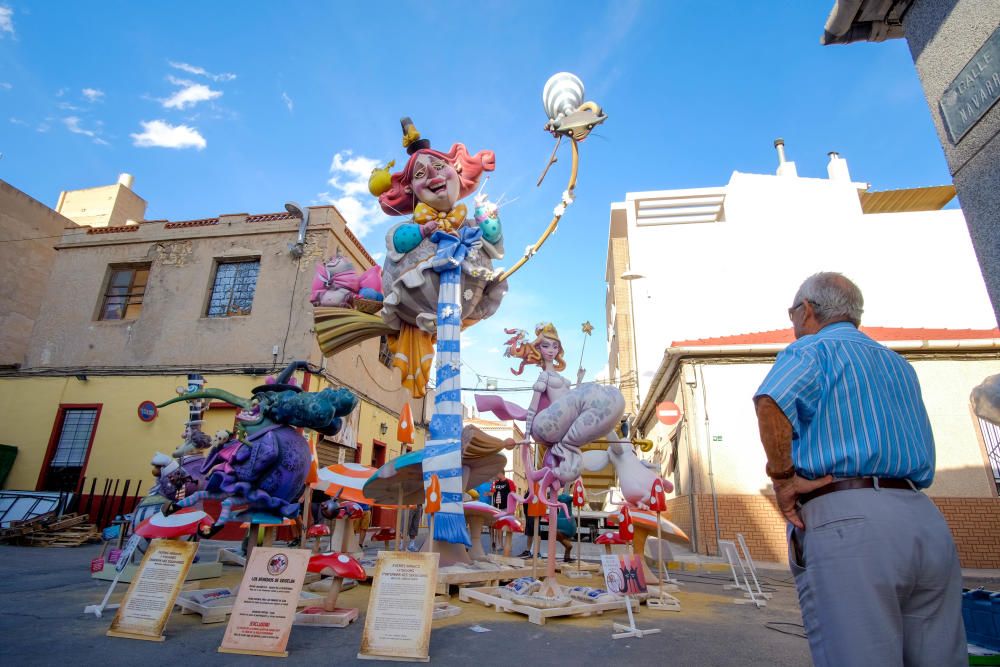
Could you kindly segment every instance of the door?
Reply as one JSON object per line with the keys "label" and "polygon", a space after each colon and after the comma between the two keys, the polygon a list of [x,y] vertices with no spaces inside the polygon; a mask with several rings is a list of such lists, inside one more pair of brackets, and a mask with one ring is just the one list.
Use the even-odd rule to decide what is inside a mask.
{"label": "door", "polygon": [[88,459],[95,434],[101,406],[97,405],[90,406],[62,405],[58,411],[45,461],[40,474],[37,490],[52,491],[75,491],[79,483]]}

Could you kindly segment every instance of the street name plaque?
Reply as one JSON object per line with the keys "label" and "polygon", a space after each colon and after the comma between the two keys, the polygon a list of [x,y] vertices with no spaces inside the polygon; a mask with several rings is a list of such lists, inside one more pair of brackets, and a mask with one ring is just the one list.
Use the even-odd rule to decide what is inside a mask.
{"label": "street name plaque", "polygon": [[953,145],[958,143],[1000,98],[1000,27],[994,32],[943,93],[939,103],[943,121]]}

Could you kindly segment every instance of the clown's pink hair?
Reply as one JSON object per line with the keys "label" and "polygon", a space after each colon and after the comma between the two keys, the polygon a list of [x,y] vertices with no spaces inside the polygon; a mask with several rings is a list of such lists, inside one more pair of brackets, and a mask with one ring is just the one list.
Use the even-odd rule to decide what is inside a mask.
{"label": "clown's pink hair", "polygon": [[407,215],[412,213],[415,204],[413,194],[404,191],[411,181],[415,160],[420,154],[429,154],[446,160],[454,165],[459,164],[460,198],[464,198],[476,190],[481,174],[485,171],[493,171],[495,167],[495,156],[493,151],[483,150],[471,156],[463,144],[455,143],[447,154],[431,149],[418,150],[410,157],[403,171],[392,174],[390,189],[378,198],[383,211],[388,215]]}

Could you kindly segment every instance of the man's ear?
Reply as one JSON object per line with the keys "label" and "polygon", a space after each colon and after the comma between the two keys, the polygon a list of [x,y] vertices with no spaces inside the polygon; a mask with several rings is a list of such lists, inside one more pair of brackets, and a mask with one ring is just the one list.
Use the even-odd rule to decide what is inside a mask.
{"label": "man's ear", "polygon": [[455,170],[458,174],[462,174],[462,163],[459,161],[453,165]]}
{"label": "man's ear", "polygon": [[408,185],[403,187],[404,191],[404,192],[408,194],[412,194],[412,190],[410,186]]}

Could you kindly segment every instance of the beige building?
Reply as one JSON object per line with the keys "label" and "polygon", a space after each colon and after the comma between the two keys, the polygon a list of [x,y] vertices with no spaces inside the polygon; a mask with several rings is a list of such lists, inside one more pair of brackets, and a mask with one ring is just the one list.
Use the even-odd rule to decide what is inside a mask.
{"label": "beige building", "polygon": [[[4,283],[30,290],[38,312],[10,313],[34,322],[4,342],[5,359],[24,359],[20,367],[5,366],[0,375],[0,442],[18,447],[18,454],[5,486],[10,489],[51,490],[80,488],[82,481],[116,479],[149,482],[149,459],[156,451],[171,452],[178,444],[187,413],[183,406],[169,406],[145,422],[137,412],[142,401],[161,402],[175,395],[175,387],[187,385],[187,373],[203,374],[207,385],[243,395],[294,360],[306,360],[310,366],[297,379],[307,390],[346,386],[361,400],[340,436],[316,442],[321,465],[347,460],[378,466],[409,448],[396,440],[397,419],[407,398],[379,340],[371,339],[324,360],[314,337],[310,288],[317,262],[338,252],[349,257],[360,272],[375,263],[333,206],[311,208],[301,254],[292,251],[300,232],[300,216],[285,212],[256,215],[240,213],[188,221],[144,220],[145,202],[131,191],[131,177],[123,177],[117,185],[61,194],[58,207],[71,221],[3,183],[0,193],[5,235],[9,214],[23,227],[55,232],[47,243],[33,249],[45,276],[13,272],[14,264],[3,264]],[[235,412],[219,402],[206,413],[206,432],[232,425]],[[410,406],[418,427],[416,448],[423,447],[429,404],[417,399]]]}
{"label": "beige building", "polygon": [[[673,481],[675,489],[669,502],[671,519],[691,535],[699,553],[718,554],[717,539],[732,540],[742,532],[755,558],[768,561],[786,561],[784,521],[777,509],[770,481],[764,471],[766,460],[760,441],[752,397],[769,370],[777,353],[793,340],[791,329],[677,342],[670,346],[651,383],[648,398],[636,417],[636,427],[653,441],[663,476]],[[941,510],[953,531],[963,567],[1000,568],[1000,427],[979,418],[970,410],[969,393],[985,377],[1000,372],[1000,330],[897,329],[874,327],[862,330],[906,357],[917,371],[936,443],[936,469],[934,482],[927,492]],[[683,419],[669,427],[658,421],[655,406],[662,401],[670,401],[681,407]]]}
{"label": "beige building", "polygon": [[65,233],[79,233],[74,222],[23,193],[4,181],[0,181],[0,263],[3,279],[3,287],[0,291],[0,367],[20,366],[25,364],[29,339],[40,310],[48,282],[48,278],[56,257],[55,244]]}

